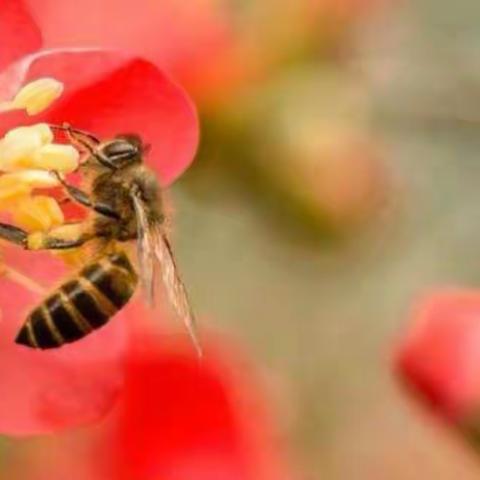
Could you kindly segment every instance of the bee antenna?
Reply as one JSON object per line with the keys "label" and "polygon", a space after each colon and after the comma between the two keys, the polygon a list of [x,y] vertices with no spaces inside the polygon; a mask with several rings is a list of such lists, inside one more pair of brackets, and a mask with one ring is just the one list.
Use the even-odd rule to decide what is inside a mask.
{"label": "bee antenna", "polygon": [[83,147],[100,162],[100,163],[109,168],[115,170],[116,168],[106,157],[99,152],[98,145],[100,144],[100,140],[93,134],[80,130],[71,127],[67,122],[62,125],[49,124],[49,127],[55,130],[59,130],[65,132],[71,143],[75,145]]}
{"label": "bee antenna", "polygon": [[59,131],[65,132],[67,136],[71,143],[79,145],[87,149],[90,153],[94,154],[96,149],[95,148],[101,141],[94,135],[90,133],[71,127],[67,122],[61,125],[51,124],[48,125],[51,129]]}

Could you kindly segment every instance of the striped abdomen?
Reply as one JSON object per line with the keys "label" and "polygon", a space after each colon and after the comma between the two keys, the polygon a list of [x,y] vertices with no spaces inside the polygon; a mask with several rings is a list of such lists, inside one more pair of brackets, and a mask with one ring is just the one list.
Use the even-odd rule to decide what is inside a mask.
{"label": "striped abdomen", "polygon": [[59,347],[65,343],[74,342],[102,326],[129,301],[136,287],[138,278],[126,254],[122,252],[108,255],[97,261],[84,267],[77,276],[62,285],[40,305],[31,312],[16,339],[16,343],[25,345],[33,348],[46,349]]}

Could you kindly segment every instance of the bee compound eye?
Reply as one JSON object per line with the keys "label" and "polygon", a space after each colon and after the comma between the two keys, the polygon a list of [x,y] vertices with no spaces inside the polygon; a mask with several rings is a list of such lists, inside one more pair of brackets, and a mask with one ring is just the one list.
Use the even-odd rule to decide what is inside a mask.
{"label": "bee compound eye", "polygon": [[135,145],[125,140],[120,139],[112,142],[108,144],[103,147],[103,154],[107,156],[111,161],[129,159],[133,158],[138,155],[138,147]]}

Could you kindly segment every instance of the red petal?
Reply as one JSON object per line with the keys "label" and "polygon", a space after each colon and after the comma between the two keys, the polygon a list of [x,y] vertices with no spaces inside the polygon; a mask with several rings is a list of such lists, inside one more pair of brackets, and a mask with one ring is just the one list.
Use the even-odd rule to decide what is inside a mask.
{"label": "red petal", "polygon": [[132,353],[127,364],[126,388],[112,436],[107,442],[113,446],[112,452],[101,456],[112,462],[113,478],[147,480],[159,478],[181,480],[186,479],[208,480],[214,478],[220,480],[279,480],[289,478],[283,459],[279,453],[281,449],[270,422],[268,407],[248,365],[233,353],[234,349],[226,347],[218,348],[211,343],[205,346],[206,356],[200,361],[193,352],[191,344],[168,338],[160,340],[152,337],[136,339],[137,350]]}
{"label": "red petal", "polygon": [[30,10],[41,28],[46,48],[71,46],[95,46],[117,48],[135,53],[150,60],[170,72],[193,93],[201,95],[217,95],[231,84],[237,82],[237,77],[242,76],[243,59],[238,63],[231,63],[230,58],[236,56],[233,23],[223,2],[216,0],[190,0],[186,2],[174,0],[151,1],[139,4],[130,0],[84,0],[80,2],[73,0],[29,0]]}
{"label": "red petal", "polygon": [[[118,411],[97,427],[43,439],[32,449],[17,456],[3,469],[11,474],[12,478],[62,480],[66,478],[78,480],[159,480],[284,480],[292,478],[286,465],[285,454],[270,420],[272,409],[252,372],[251,368],[225,339],[217,337],[205,345],[206,356],[201,362],[192,352],[191,345],[172,337],[159,338],[139,336],[137,346],[128,359],[126,390]],[[17,457],[22,464],[15,464]]]}
{"label": "red petal", "polygon": [[464,416],[480,410],[480,292],[476,290],[448,290],[435,293],[424,299],[415,312],[410,330],[398,347],[397,367],[402,378],[424,397],[428,402],[444,416],[455,421],[462,421]]}
{"label": "red petal", "polygon": [[152,64],[140,58],[112,51],[83,49],[72,50],[48,51],[26,57],[0,75],[0,98],[11,96],[23,84],[39,77],[50,76],[64,83],[65,91],[62,97],[48,110],[41,115],[30,118],[22,113],[14,112],[0,117],[0,133],[15,126],[43,121],[55,123],[68,122],[74,126],[91,132],[102,138],[111,137],[119,133],[138,132],[151,147],[147,161],[159,174],[163,184],[169,184],[185,170],[193,159],[198,140],[198,126],[194,108],[182,90],[172,82]]}
{"label": "red petal", "polygon": [[2,0],[0,11],[0,27],[1,37],[0,60],[0,71],[10,63],[24,55],[40,48],[42,41],[41,35],[28,10],[22,0]]}
{"label": "red petal", "polygon": [[[14,339],[30,308],[40,301],[42,295],[36,295],[7,278],[2,278],[0,292],[1,317],[0,330],[0,433],[5,434],[21,435],[50,432],[96,420],[110,409],[114,402],[123,378],[122,362],[127,340],[124,319],[119,315],[106,326],[81,341],[50,351],[36,351],[14,343]],[[6,250],[11,265],[42,285],[48,285],[65,270],[61,262],[53,262],[49,254],[23,252],[12,255]]]}

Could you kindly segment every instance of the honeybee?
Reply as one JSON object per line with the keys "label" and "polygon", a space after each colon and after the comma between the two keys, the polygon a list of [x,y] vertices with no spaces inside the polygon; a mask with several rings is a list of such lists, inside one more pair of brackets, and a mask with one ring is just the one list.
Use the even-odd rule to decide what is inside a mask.
{"label": "honeybee", "polygon": [[[52,172],[60,181],[69,197],[91,211],[89,218],[84,222],[78,238],[69,239],[57,238],[48,234],[31,234],[13,225],[0,223],[0,238],[30,250],[53,250],[77,248],[93,240],[99,242],[98,255],[74,276],[66,281],[31,311],[16,338],[16,343],[37,349],[53,349],[78,340],[107,323],[132,297],[140,280],[148,302],[153,305],[155,296],[156,273],[160,272],[166,292],[178,316],[184,320],[199,354],[200,348],[195,331],[195,323],[185,287],[178,272],[170,243],[165,232],[161,190],[155,174],[143,163],[146,148],[139,136],[130,134],[117,136],[107,141],[101,141],[91,134],[73,128],[67,125],[59,126],[51,125],[53,129],[64,131],[72,144],[87,152],[86,160],[79,167],[90,179],[88,193],[68,183],[57,172]],[[139,272],[138,274],[121,243],[136,240]]]}

